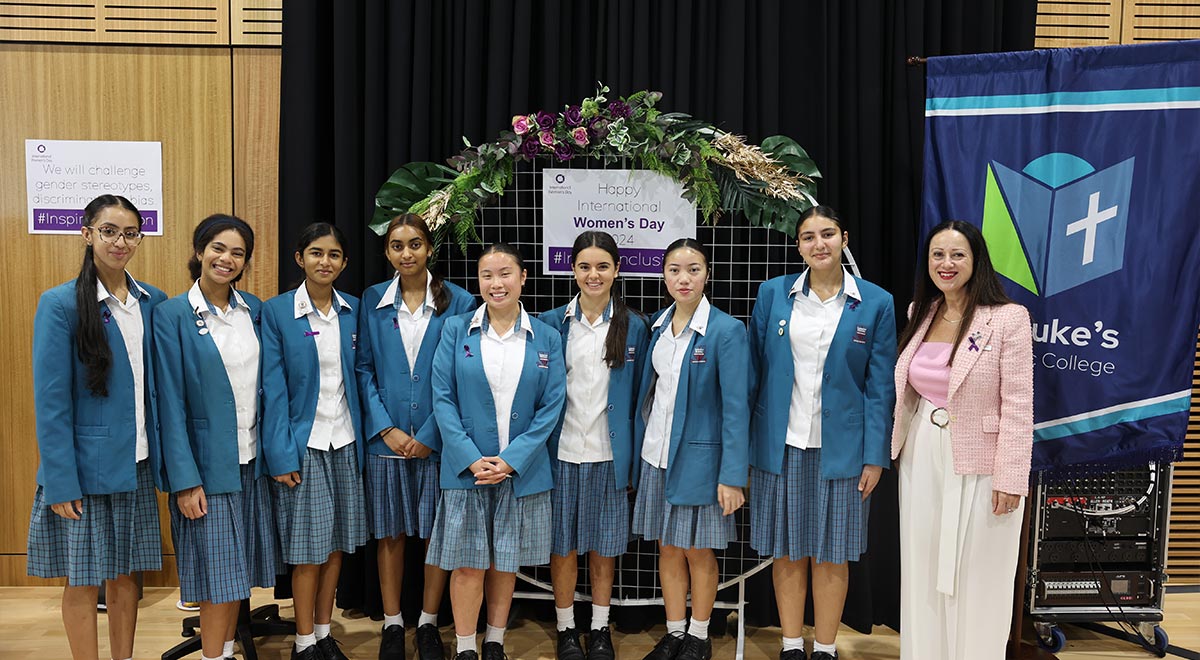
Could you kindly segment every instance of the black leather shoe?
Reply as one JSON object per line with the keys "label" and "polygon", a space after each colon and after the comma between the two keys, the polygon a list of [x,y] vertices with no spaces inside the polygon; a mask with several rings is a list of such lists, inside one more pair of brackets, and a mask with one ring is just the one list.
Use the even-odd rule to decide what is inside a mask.
{"label": "black leather shoe", "polygon": [[613,645],[609,628],[606,626],[600,629],[595,629],[591,630],[588,636],[588,648],[587,653],[589,660],[615,660],[615,651]]}
{"label": "black leather shoe", "polygon": [[349,658],[342,652],[338,646],[339,642],[331,635],[317,641],[316,647],[320,652],[320,657],[326,660],[349,660]]}
{"label": "black leather shoe", "polygon": [[437,626],[431,623],[427,623],[418,627],[416,634],[415,646],[420,660],[444,660],[446,655],[442,639]]}
{"label": "black leather shoe", "polygon": [[465,651],[459,652],[455,655],[455,660],[478,660],[478,655],[476,651],[472,650]]}
{"label": "black leather shoe", "polygon": [[481,660],[507,660],[502,643],[496,642],[485,642],[483,646]]}
{"label": "black leather shoe", "polygon": [[406,660],[405,637],[405,631],[403,627],[399,625],[392,625],[384,628],[382,632],[382,637],[378,656],[380,660]]}
{"label": "black leather shoe", "polygon": [[815,651],[811,656],[811,660],[838,660],[838,653],[831,654],[821,651]]}
{"label": "black leather shoe", "polygon": [[311,646],[302,651],[297,651],[293,645],[291,657],[292,660],[324,660],[320,650],[315,646]]}
{"label": "black leather shoe", "polygon": [[556,656],[557,660],[585,660],[585,656],[581,647],[579,631],[574,628],[570,628],[557,632]]}
{"label": "black leather shoe", "polygon": [[806,654],[803,649],[793,649],[791,650],[781,650],[780,655],[780,660],[807,660]]}
{"label": "black leather shoe", "polygon": [[643,660],[674,660],[678,654],[683,641],[684,635],[669,633],[661,638],[654,648]]}
{"label": "black leather shoe", "polygon": [[702,639],[685,633],[680,648],[676,656],[676,660],[711,660],[712,656],[711,639]]}

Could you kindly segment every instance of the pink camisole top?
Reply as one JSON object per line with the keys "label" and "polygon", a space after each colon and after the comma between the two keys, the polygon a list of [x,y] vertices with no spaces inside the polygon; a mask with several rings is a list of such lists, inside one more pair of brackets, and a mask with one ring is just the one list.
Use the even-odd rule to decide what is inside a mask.
{"label": "pink camisole top", "polygon": [[908,381],[919,395],[940,407],[946,407],[951,368],[948,364],[953,344],[945,342],[922,342],[916,351],[909,367]]}

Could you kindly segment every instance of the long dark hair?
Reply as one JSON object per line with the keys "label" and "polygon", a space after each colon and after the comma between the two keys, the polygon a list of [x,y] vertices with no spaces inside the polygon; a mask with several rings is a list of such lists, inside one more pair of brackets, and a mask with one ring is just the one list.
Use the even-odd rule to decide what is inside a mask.
{"label": "long dark hair", "polygon": [[196,227],[193,233],[193,253],[187,264],[191,282],[200,278],[202,268],[200,260],[197,255],[201,254],[217,235],[227,230],[235,230],[243,239],[246,245],[245,260],[243,270],[230,282],[235,285],[245,273],[245,268],[248,267],[254,250],[254,231],[244,220],[232,215],[222,214],[213,214],[201,221]]}
{"label": "long dark hair", "polygon": [[[107,340],[101,316],[100,303],[97,299],[97,273],[95,265],[93,246],[87,245],[85,249],[81,267],[76,280],[76,305],[78,317],[78,328],[76,334],[76,347],[79,358],[85,368],[86,387],[95,397],[108,397],[107,380],[112,361],[112,352]],[[95,198],[84,209],[83,226],[93,226],[102,210],[111,207],[117,207],[132,212],[138,219],[140,227],[144,220],[135,206],[123,196],[106,194]]]}
{"label": "long dark hair", "polygon": [[[698,240],[693,238],[686,237],[677,239],[668,245],[663,254],[663,268],[665,273],[667,256],[675,250],[686,248],[694,250],[702,256],[707,271],[703,292],[707,294],[711,280],[711,263],[707,248]],[[675,302],[671,296],[669,291],[664,292],[664,305],[669,306]]]}
{"label": "long dark hair", "polygon": [[[610,369],[621,369],[625,364],[625,354],[631,310],[614,288],[609,290],[613,309],[605,344],[604,359]],[[583,250],[594,247],[605,251],[612,259],[615,268],[620,265],[619,249],[614,238],[606,232],[589,230],[578,235],[573,244],[571,255],[571,262],[573,266]]]}
{"label": "long dark hair", "polygon": [[927,236],[921,254],[923,258],[918,263],[915,281],[912,313],[899,339],[898,346],[901,353],[913,339],[918,329],[933,307],[945,300],[942,292],[933,283],[930,277],[928,263],[930,248],[933,238],[941,232],[950,230],[959,232],[966,238],[972,254],[972,274],[965,286],[966,303],[961,322],[958,327],[949,363],[953,364],[953,357],[961,341],[963,334],[970,326],[977,307],[1007,304],[1013,302],[1004,290],[990,258],[984,238],[979,229],[967,222],[956,220],[948,220],[934,227]]}
{"label": "long dark hair", "polygon": [[[389,223],[384,233],[385,241],[385,255],[391,239],[392,232],[398,228],[406,226],[413,228],[421,234],[430,250],[430,261],[435,257],[433,252],[434,244],[432,233],[422,216],[410,213],[404,213],[392,219]],[[441,316],[448,308],[451,301],[451,296],[440,274],[429,269],[427,260],[426,269],[432,275],[429,287],[437,314]]]}

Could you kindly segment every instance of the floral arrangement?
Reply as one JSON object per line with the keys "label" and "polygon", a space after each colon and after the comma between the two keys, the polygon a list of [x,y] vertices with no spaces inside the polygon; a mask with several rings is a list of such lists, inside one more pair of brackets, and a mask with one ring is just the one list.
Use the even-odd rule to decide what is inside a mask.
{"label": "floral arrangement", "polygon": [[663,113],[656,106],[663,96],[660,92],[640,91],[624,98],[608,100],[609,87],[600,84],[595,95],[555,113],[544,111],[513,116],[510,128],[501,132],[495,142],[472,146],[464,137],[465,150],[448,160],[449,167],[433,163],[412,163],[398,169],[378,191],[371,228],[381,235],[391,218],[406,211],[424,216],[439,246],[449,236],[462,247],[478,238],[473,227],[478,209],[499,197],[512,182],[515,163],[542,158],[563,162],[582,157],[608,162],[625,158],[637,167],[661,173],[683,184],[685,198],[694,203],[706,221],[713,224],[724,212],[742,213],[752,225],[770,227],[793,235],[800,214],[816,204],[815,189],[820,172],[804,150],[789,137],[775,136],[765,139],[760,147],[746,143],[745,139],[682,113]]}

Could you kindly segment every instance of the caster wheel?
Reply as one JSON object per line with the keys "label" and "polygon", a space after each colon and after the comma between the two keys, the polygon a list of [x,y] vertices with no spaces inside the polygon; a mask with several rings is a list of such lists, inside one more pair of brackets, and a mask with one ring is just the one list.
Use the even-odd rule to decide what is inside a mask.
{"label": "caster wheel", "polygon": [[1057,653],[1065,647],[1066,641],[1066,636],[1058,626],[1051,626],[1048,635],[1038,635],[1038,645],[1052,653]]}
{"label": "caster wheel", "polygon": [[186,638],[190,638],[195,636],[196,632],[195,628],[189,627],[184,627],[181,632],[181,635]]}
{"label": "caster wheel", "polygon": [[1159,626],[1154,626],[1154,647],[1161,653],[1165,654],[1166,651],[1169,645],[1169,637],[1165,631]]}

